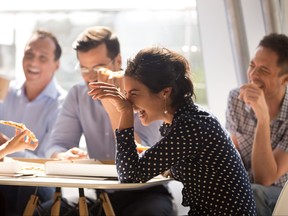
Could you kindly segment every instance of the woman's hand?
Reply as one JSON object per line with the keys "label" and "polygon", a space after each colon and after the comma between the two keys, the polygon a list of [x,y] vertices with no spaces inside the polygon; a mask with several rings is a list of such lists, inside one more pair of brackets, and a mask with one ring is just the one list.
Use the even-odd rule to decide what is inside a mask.
{"label": "woman's hand", "polygon": [[109,100],[109,101],[116,109],[119,113],[120,115],[119,120],[119,124],[115,127],[121,130],[127,128],[133,127],[134,124],[133,109],[132,103],[129,101],[117,86],[108,83],[102,82],[91,82],[93,83],[89,83],[89,88],[91,89],[88,93],[95,101],[96,99],[103,100]]}
{"label": "woman's hand", "polygon": [[30,137],[28,136],[29,132],[28,130],[24,130],[21,132],[17,128],[16,133],[16,135],[12,138],[2,145],[0,147],[0,156],[1,158],[7,155],[15,152],[24,150],[26,149],[34,151],[37,147],[38,146],[38,142],[32,142]]}
{"label": "woman's hand", "polygon": [[25,130],[21,131],[17,129],[16,130],[16,136],[9,140],[7,145],[6,148],[10,148],[13,149],[13,152],[18,151],[25,150],[25,149],[34,151],[37,148],[38,144],[38,140],[37,142],[33,142],[28,134],[31,132],[29,130]]}
{"label": "woman's hand", "polygon": [[116,108],[118,112],[122,113],[134,111],[131,103],[129,102],[125,96],[120,90],[118,87],[112,84],[107,83],[103,82],[91,82],[93,83],[89,83],[90,91],[87,93],[93,98],[91,99],[98,100],[96,99],[103,100],[109,100]]}

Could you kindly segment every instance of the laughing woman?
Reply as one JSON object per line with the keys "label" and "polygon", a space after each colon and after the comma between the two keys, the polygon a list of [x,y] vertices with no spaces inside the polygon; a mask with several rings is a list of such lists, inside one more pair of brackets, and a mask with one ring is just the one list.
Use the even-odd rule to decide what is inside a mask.
{"label": "laughing woman", "polygon": [[[121,114],[119,125],[116,131],[117,145],[116,165],[120,181],[124,183],[133,182],[145,182],[169,169],[173,178],[183,184],[183,198],[182,205],[190,207],[189,215],[255,215],[255,204],[248,177],[240,158],[229,136],[216,117],[193,102],[194,88],[189,75],[190,71],[189,65],[185,58],[177,53],[164,48],[154,47],[141,50],[136,56],[128,61],[127,67],[124,78],[125,86],[125,95],[120,92],[117,87],[107,83],[97,82],[89,84],[92,90],[88,93],[93,99],[110,100]],[[163,138],[143,154],[137,153],[133,130],[133,112],[138,112],[142,124],[146,125],[157,120],[163,120],[163,124],[160,129]]]}

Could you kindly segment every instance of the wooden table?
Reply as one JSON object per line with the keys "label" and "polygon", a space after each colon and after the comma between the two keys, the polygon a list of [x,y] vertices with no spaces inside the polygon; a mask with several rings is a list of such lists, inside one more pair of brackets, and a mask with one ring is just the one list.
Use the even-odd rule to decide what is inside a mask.
{"label": "wooden table", "polygon": [[[96,177],[90,178],[70,176],[47,176],[43,175],[39,176],[35,175],[31,176],[22,176],[18,177],[6,176],[0,176],[0,185],[28,186],[34,186],[57,187],[54,196],[55,206],[54,204],[51,210],[51,215],[59,215],[60,210],[61,198],[61,187],[68,187],[79,188],[79,212],[81,216],[88,215],[88,210],[86,201],[84,193],[84,188],[91,188],[95,189],[100,190],[100,194],[99,199],[101,200],[103,207],[106,216],[114,216],[115,214],[113,208],[111,204],[108,196],[105,190],[125,190],[142,189],[161,184],[167,183],[171,179],[157,177],[145,183],[121,183],[117,180],[113,180],[108,178],[98,178]],[[35,195],[31,195],[31,197],[27,204],[24,215],[33,215],[34,211],[37,206],[38,202],[38,197]]]}

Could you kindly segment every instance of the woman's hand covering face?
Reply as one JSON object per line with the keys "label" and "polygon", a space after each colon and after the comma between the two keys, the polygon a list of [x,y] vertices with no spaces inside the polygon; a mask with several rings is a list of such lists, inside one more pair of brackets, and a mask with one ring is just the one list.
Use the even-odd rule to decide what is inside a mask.
{"label": "woman's hand covering face", "polygon": [[98,100],[96,99],[103,100],[109,100],[116,108],[118,112],[122,113],[133,110],[132,104],[131,103],[120,90],[118,86],[104,82],[93,82],[89,84],[90,91],[88,93],[92,98],[94,100]]}

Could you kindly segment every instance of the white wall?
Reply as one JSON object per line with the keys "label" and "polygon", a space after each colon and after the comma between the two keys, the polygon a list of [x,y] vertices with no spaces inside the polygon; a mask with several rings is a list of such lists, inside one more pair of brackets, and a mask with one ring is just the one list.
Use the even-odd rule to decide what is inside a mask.
{"label": "white wall", "polygon": [[206,72],[206,80],[208,103],[209,108],[219,119],[223,124],[225,119],[225,111],[229,90],[237,86],[237,81],[236,79],[232,52],[229,39],[229,32],[228,32],[226,16],[223,0],[198,0],[197,3],[200,31],[202,42],[203,55],[205,74]]}
{"label": "white wall", "polygon": [[[222,0],[198,0],[197,2],[201,39],[202,37],[202,44],[204,65],[206,76],[206,80],[208,103],[209,108],[219,119],[221,123],[225,124],[225,113],[227,102],[227,98],[229,91],[233,88],[238,87],[236,77],[231,44],[229,38],[228,24],[226,17],[224,1]],[[259,41],[264,35],[264,26],[260,4],[260,0],[242,0],[242,7],[244,11],[243,13],[250,56],[252,56]]]}
{"label": "white wall", "polygon": [[251,57],[253,56],[256,48],[258,44],[262,38],[265,34],[264,22],[262,13],[261,9],[260,0],[242,0],[242,4],[243,14],[245,25],[247,37],[247,39],[250,56]]}

